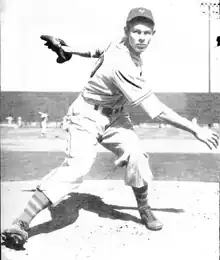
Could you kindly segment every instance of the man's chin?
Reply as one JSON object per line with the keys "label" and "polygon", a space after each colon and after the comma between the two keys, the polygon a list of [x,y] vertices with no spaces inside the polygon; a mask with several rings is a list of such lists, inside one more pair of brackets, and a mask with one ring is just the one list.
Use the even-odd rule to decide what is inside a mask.
{"label": "man's chin", "polygon": [[147,48],[136,48],[135,51],[138,55],[139,54],[143,53],[146,49]]}
{"label": "man's chin", "polygon": [[146,50],[147,46],[142,46],[144,47],[138,47],[134,48],[137,50],[135,51],[141,53],[144,52]]}
{"label": "man's chin", "polygon": [[132,48],[132,51],[138,55],[142,54],[146,49],[147,47],[142,48],[134,47],[136,48]]}

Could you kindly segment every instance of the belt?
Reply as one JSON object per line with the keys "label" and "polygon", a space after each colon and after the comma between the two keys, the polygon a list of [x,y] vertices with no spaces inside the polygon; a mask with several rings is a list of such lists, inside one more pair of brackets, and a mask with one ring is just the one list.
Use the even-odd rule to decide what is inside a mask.
{"label": "belt", "polygon": [[109,107],[102,107],[98,105],[94,105],[94,110],[98,110],[99,111],[103,114],[108,116],[116,114],[119,112],[123,111],[124,107],[123,106],[115,109],[113,109]]}

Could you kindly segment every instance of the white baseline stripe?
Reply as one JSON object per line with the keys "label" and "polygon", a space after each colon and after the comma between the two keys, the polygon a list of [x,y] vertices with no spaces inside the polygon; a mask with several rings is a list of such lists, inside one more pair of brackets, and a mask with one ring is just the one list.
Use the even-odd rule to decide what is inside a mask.
{"label": "white baseline stripe", "polygon": [[[157,139],[154,140],[150,139],[144,139],[146,140],[141,140],[141,144],[144,150],[145,151],[151,153],[197,153],[216,154],[220,154],[220,146],[216,149],[211,150],[204,144],[196,140],[179,140]],[[24,143],[18,143],[12,144],[9,142],[4,142],[0,145],[2,150],[11,151],[39,151],[61,152],[65,152],[66,146],[66,140],[61,140],[54,142],[54,140],[47,140],[46,146],[44,141],[40,141],[36,144],[35,140]],[[97,145],[97,152],[110,152],[100,145]]]}

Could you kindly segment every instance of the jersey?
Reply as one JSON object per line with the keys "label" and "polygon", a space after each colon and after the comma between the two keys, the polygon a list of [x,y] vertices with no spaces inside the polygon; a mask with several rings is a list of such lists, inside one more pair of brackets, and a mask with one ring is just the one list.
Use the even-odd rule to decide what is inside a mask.
{"label": "jersey", "polygon": [[48,118],[48,114],[40,112],[39,112],[41,120],[41,122],[47,122]]}
{"label": "jersey", "polygon": [[117,108],[124,105],[127,101],[133,106],[139,105],[148,98],[149,102],[148,114],[153,118],[157,116],[161,111],[155,109],[152,101],[153,93],[143,76],[142,68],[143,64],[141,57],[132,52],[127,45],[125,40],[123,40],[115,45],[111,43],[108,47],[102,54],[98,60],[90,77],[81,94],[88,102],[99,105],[104,107]]}

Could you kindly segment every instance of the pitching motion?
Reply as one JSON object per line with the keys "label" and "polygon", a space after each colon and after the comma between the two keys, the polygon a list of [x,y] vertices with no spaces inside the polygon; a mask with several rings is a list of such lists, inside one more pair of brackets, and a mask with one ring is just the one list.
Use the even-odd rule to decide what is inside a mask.
{"label": "pitching motion", "polygon": [[140,106],[152,119],[156,118],[165,124],[169,124],[181,129],[187,131],[200,141],[206,144],[210,149],[217,148],[219,143],[219,138],[218,134],[209,129],[205,129],[180,116],[160,101],[153,92],[147,83],[143,70],[143,63],[142,54],[147,48],[155,32],[155,21],[151,11],[145,8],[134,8],[129,12],[124,30],[124,36],[117,42],[108,44],[105,48],[96,48],[95,50],[81,51],[76,50],[56,38],[45,36],[40,38],[47,41],[47,46],[58,55],[58,62],[70,59],[72,55],[77,55],[90,58],[99,58],[84,88],[69,109],[65,119],[65,127],[69,136],[65,161],[60,166],[52,170],[43,179],[21,214],[13,221],[12,225],[3,231],[2,237],[6,243],[23,245],[27,241],[29,226],[36,215],[49,206],[56,203],[69,193],[90,170],[96,157],[96,144],[98,143],[113,153],[117,156],[116,164],[120,167],[124,167],[125,171],[124,180],[126,185],[130,186],[137,202],[137,207],[143,224],[149,229],[154,231],[162,229],[163,225],[153,213],[148,201],[148,194],[153,176],[149,164],[149,155],[143,150],[138,137],[135,132],[128,113],[124,111],[124,106],[127,101],[133,106]]}

